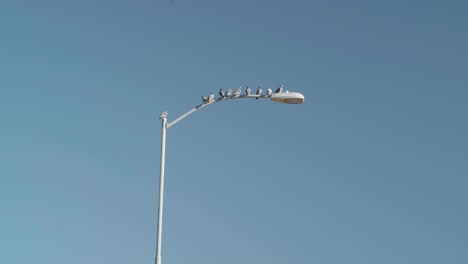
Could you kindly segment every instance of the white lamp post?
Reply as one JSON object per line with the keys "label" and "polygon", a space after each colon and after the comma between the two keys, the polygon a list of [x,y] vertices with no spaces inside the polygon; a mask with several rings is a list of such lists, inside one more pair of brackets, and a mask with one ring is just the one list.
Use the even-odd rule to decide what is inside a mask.
{"label": "white lamp post", "polygon": [[208,99],[201,104],[195,107],[171,122],[167,122],[167,112],[164,112],[159,116],[162,121],[161,146],[161,154],[160,173],[159,196],[158,216],[157,235],[156,251],[155,264],[161,264],[161,250],[162,228],[163,211],[164,183],[165,157],[166,130],[192,113],[204,107],[212,104],[218,102],[231,99],[260,98],[270,99],[275,102],[290,104],[300,104],[304,102],[304,97],[302,94],[295,92],[287,92],[281,93],[282,92],[269,95],[254,94],[256,95],[239,95],[241,94],[224,96],[208,101]]}

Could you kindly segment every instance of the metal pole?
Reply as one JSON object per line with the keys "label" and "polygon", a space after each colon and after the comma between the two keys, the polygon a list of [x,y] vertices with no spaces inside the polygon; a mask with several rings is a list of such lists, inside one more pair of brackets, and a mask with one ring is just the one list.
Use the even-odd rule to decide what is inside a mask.
{"label": "metal pole", "polygon": [[157,235],[156,251],[155,264],[161,264],[161,248],[162,230],[163,208],[164,181],[165,156],[166,133],[167,129],[166,122],[167,124],[167,119],[166,115],[161,115],[162,122],[161,145],[161,154],[160,173],[159,196],[158,218]]}

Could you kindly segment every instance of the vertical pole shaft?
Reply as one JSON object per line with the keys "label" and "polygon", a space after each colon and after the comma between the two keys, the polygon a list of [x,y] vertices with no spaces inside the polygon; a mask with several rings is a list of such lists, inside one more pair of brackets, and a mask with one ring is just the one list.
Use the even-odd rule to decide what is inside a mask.
{"label": "vertical pole shaft", "polygon": [[161,153],[160,172],[159,195],[158,217],[157,236],[156,251],[155,264],[161,264],[161,247],[162,231],[163,209],[164,182],[165,157],[165,153],[166,135],[167,127],[166,125],[167,121],[166,116],[161,116],[162,122],[161,145]]}

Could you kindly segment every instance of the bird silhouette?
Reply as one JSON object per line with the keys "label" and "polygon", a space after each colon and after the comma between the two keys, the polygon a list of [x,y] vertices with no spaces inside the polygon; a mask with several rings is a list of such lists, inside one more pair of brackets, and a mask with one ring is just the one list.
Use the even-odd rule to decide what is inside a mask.
{"label": "bird silhouette", "polygon": [[281,93],[283,89],[283,85],[278,86],[280,87],[274,92],[277,93]]}
{"label": "bird silhouette", "polygon": [[267,89],[267,94],[265,94],[269,97],[270,97],[272,93],[272,89],[270,88]]}
{"label": "bird silhouette", "polygon": [[242,89],[240,85],[235,91],[233,95],[235,97],[239,96],[241,92]]}
{"label": "bird silhouette", "polygon": [[214,95],[212,91],[208,98],[208,102],[209,102],[213,101],[214,97]]}
{"label": "bird silhouette", "polygon": [[226,96],[225,95],[225,94],[221,88],[219,91],[219,95],[222,97]]}
{"label": "bird silhouette", "polygon": [[245,93],[247,96],[250,95],[251,91],[252,90],[248,87],[250,86],[247,86],[246,89]]}
{"label": "bird silhouette", "polygon": [[204,96],[202,96],[202,101],[203,103],[207,103],[208,102],[208,98]]}
{"label": "bird silhouette", "polygon": [[231,96],[232,92],[232,90],[230,89],[228,89],[225,94],[225,97]]}
{"label": "bird silhouette", "polygon": [[[261,96],[262,92],[262,88],[260,84],[257,90],[256,95],[257,95]],[[258,100],[258,97],[256,97],[256,100]]]}

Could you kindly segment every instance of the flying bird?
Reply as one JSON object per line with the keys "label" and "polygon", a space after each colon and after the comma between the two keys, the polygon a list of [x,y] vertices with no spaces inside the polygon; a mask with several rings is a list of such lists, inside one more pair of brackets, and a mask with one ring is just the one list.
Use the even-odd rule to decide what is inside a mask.
{"label": "flying bird", "polygon": [[272,89],[270,88],[267,89],[267,94],[265,95],[270,96],[271,96],[272,92]]}
{"label": "flying bird", "polygon": [[214,97],[214,95],[212,91],[208,98],[208,102],[209,102],[213,101]]}
{"label": "flying bird", "polygon": [[161,113],[159,118],[161,119],[166,118],[168,113],[167,112],[166,110],[165,112]]}
{"label": "flying bird", "polygon": [[225,94],[221,88],[219,91],[219,95],[222,97],[226,96],[225,95]]}
{"label": "flying bird", "polygon": [[[262,88],[260,84],[257,90],[256,95],[257,95],[261,96],[262,92]],[[258,97],[255,99],[258,100]]]}
{"label": "flying bird", "polygon": [[231,96],[232,92],[232,90],[230,89],[228,89],[225,94],[226,97]]}
{"label": "flying bird", "polygon": [[241,92],[242,89],[240,85],[235,91],[233,95],[235,97],[239,96]]}
{"label": "flying bird", "polygon": [[208,98],[204,96],[202,96],[202,101],[203,103],[207,103],[208,102]]}
{"label": "flying bird", "polygon": [[281,93],[283,89],[283,85],[278,86],[280,87],[274,92],[277,93]]}
{"label": "flying bird", "polygon": [[251,90],[247,85],[245,93],[248,97],[249,94],[250,96]]}

